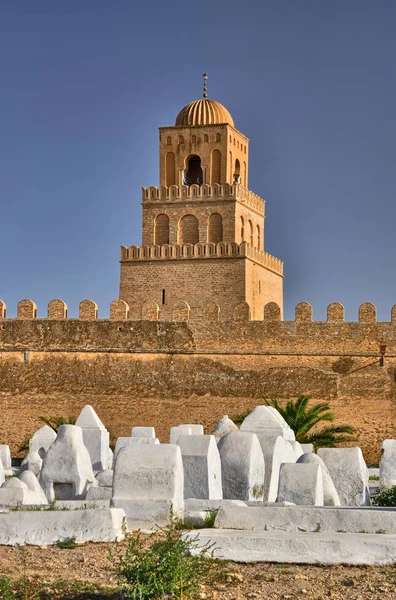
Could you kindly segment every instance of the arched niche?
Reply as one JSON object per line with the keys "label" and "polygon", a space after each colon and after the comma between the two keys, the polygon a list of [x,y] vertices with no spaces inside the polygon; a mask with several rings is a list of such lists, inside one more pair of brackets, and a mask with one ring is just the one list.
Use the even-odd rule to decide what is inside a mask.
{"label": "arched niche", "polygon": [[209,216],[208,223],[208,242],[217,244],[223,240],[223,221],[222,216],[218,213],[214,213]]}
{"label": "arched niche", "polygon": [[162,246],[165,244],[169,244],[169,219],[168,215],[164,214],[160,214],[155,218],[154,231],[154,244],[158,246]]}
{"label": "arched niche", "polygon": [[183,244],[189,244],[196,245],[199,241],[199,225],[198,220],[195,216],[191,214],[187,214],[182,217],[179,222],[178,231],[178,243]]}

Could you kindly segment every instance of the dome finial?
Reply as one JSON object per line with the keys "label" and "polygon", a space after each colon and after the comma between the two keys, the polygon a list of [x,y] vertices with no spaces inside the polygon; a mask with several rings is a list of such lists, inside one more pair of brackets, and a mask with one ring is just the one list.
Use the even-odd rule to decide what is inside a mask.
{"label": "dome finial", "polygon": [[203,94],[203,98],[207,98],[207,84],[208,74],[206,73],[203,74],[204,81]]}

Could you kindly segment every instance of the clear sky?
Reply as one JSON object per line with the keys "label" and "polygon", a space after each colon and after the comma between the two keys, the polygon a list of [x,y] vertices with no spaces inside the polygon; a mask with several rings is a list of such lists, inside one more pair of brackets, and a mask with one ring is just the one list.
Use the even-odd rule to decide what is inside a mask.
{"label": "clear sky", "polygon": [[226,0],[139,2],[131,0],[21,0],[10,2],[0,2],[0,296],[7,304],[9,317],[15,316],[17,302],[25,296],[36,301],[39,316],[46,316],[47,302],[56,296],[68,302],[70,316],[77,316],[79,301],[88,297],[99,303],[99,317],[108,317],[109,303],[118,296],[119,245],[141,244],[141,186],[158,185],[158,126],[172,125],[181,107],[202,95],[202,72],[209,72],[209,96],[227,106],[238,129],[250,138],[249,188],[266,200],[265,250],[285,261],[285,318],[294,319],[294,306],[302,300],[312,303],[315,319],[324,319],[329,302],[343,302],[348,320],[356,320],[358,306],[367,300],[376,303],[380,320],[389,320],[391,307],[396,301],[396,176],[396,0]]}

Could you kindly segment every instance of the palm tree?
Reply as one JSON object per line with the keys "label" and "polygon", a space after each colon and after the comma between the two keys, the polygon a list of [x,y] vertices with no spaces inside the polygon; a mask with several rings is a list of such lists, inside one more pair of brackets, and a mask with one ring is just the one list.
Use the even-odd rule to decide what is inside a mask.
{"label": "palm tree", "polygon": [[49,417],[39,416],[39,420],[53,429],[57,433],[59,429],[60,425],[69,424],[75,425],[76,421],[76,417],[68,417],[68,418],[61,416],[51,416]]}
{"label": "palm tree", "polygon": [[330,406],[327,402],[317,403],[308,408],[309,396],[301,395],[295,401],[291,400],[287,401],[286,406],[282,407],[275,399],[266,400],[266,404],[275,408],[281,415],[294,432],[297,441],[301,443],[310,443],[314,445],[315,449],[321,447],[335,447],[337,444],[355,441],[357,439],[352,435],[356,432],[355,428],[349,425],[333,425],[311,432],[312,428],[320,422],[323,421],[333,422],[337,416],[331,411]]}

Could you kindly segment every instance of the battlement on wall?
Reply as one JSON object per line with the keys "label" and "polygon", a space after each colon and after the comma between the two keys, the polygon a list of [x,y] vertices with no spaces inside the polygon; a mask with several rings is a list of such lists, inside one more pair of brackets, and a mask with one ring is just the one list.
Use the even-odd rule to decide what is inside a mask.
{"label": "battlement on wall", "polygon": [[260,214],[264,214],[265,201],[260,197],[239,184],[229,185],[231,184],[215,184],[211,186],[207,184],[199,185],[194,184],[190,186],[184,185],[181,186],[173,185],[169,187],[161,187],[151,186],[147,188],[142,187],[142,203],[153,202],[175,202],[179,200],[193,199],[194,200],[204,200],[213,199],[224,200],[235,199],[245,204],[259,212]]}
{"label": "battlement on wall", "polygon": [[[305,323],[331,324],[368,325],[376,323],[386,325],[396,326],[396,304],[391,309],[390,321],[381,322],[377,321],[376,309],[375,305],[369,302],[363,303],[358,310],[358,321],[345,322],[343,305],[339,303],[331,303],[327,308],[327,321],[314,321],[312,307],[308,302],[299,303],[295,309],[295,321],[281,321],[281,308],[274,302],[270,302],[263,307],[263,321],[267,323],[281,322],[288,326]],[[116,299],[110,305],[109,316],[99,318],[98,305],[90,299],[86,299],[79,303],[79,315],[77,320],[87,321],[108,320],[120,321],[129,320],[130,307],[124,300]],[[11,319],[7,318],[5,301],[0,300],[0,320],[4,321],[27,320],[41,320],[37,315],[37,305],[30,299],[22,299],[17,306],[17,317]],[[68,305],[60,299],[53,299],[48,303],[46,320],[68,320]],[[176,323],[194,321],[194,313],[188,303],[183,301],[177,301],[172,308],[172,321]],[[141,308],[141,321],[161,321],[161,308],[155,301],[146,301]],[[221,306],[214,302],[210,302],[203,310],[203,321],[214,323],[221,320]],[[244,301],[235,305],[233,321],[259,323],[260,321],[251,321],[249,304]]]}
{"label": "battlement on wall", "polygon": [[177,244],[173,245],[165,244],[161,246],[156,245],[150,246],[137,246],[133,245],[129,247],[121,246],[121,261],[127,261],[183,259],[227,258],[246,257],[279,275],[283,276],[283,262],[279,259],[266,252],[253,247],[246,242],[239,244],[235,242],[228,243],[224,242],[219,242],[218,244],[210,243],[184,244]]}

